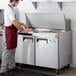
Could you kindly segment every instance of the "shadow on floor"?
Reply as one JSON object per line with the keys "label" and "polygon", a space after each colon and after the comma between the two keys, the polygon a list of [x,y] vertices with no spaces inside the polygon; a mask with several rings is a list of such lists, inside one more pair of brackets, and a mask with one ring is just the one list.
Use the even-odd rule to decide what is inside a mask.
{"label": "shadow on floor", "polygon": [[49,75],[37,72],[26,71],[20,70],[15,70],[17,71],[12,71],[5,74],[1,75],[0,76],[56,76],[54,75]]}

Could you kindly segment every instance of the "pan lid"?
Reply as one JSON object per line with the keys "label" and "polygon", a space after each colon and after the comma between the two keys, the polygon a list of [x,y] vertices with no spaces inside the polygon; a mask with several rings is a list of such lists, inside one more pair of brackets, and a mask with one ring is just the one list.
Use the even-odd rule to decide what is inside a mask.
{"label": "pan lid", "polygon": [[63,13],[27,13],[25,14],[26,18],[26,22],[30,27],[39,28],[44,28],[57,29],[65,29],[66,27],[66,22],[64,21],[66,21],[65,17]]}

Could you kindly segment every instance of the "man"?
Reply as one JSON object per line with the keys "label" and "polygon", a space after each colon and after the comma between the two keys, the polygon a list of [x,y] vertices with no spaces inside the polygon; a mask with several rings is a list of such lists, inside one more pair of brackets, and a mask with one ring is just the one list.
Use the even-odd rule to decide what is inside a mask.
{"label": "man", "polygon": [[10,0],[10,1],[6,9],[5,10],[4,14],[5,26],[5,35],[4,33],[5,37],[4,35],[5,39],[5,47],[2,54],[2,58],[1,67],[0,74],[5,73],[9,70],[14,69],[15,69],[15,52],[17,45],[17,30],[22,31],[26,31],[25,27],[26,29],[27,27],[28,26],[22,23],[17,21],[15,17],[15,13],[14,8],[19,2],[19,0]]}

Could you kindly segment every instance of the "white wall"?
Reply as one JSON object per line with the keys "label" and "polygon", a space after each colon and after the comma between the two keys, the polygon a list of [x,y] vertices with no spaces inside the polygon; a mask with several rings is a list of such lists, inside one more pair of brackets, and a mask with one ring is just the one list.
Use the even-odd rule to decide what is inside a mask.
{"label": "white wall", "polygon": [[0,9],[4,9],[7,5],[9,1],[10,0],[0,0]]}
{"label": "white wall", "polygon": [[25,18],[25,12],[36,12],[36,11],[32,4],[29,0],[22,0],[24,1],[20,1],[18,6],[19,14],[19,18],[21,22],[26,23]]}

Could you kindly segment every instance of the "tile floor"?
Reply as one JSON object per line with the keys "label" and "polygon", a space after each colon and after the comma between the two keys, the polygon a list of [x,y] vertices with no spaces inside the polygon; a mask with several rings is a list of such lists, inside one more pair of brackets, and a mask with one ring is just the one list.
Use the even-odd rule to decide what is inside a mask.
{"label": "tile floor", "polygon": [[76,76],[76,68],[63,68],[60,72],[60,74],[56,74],[55,70],[45,68],[41,68],[35,67],[36,68],[30,67],[25,66],[27,67],[23,67],[17,66],[18,70],[21,69],[19,70],[30,71],[39,72],[43,74],[46,74],[50,76],[52,75],[59,76]]}
{"label": "tile floor", "polygon": [[19,69],[27,71],[27,70],[30,71],[34,71],[39,72],[50,75],[61,76],[76,76],[76,68],[63,68],[60,72],[60,74],[56,74],[55,71],[55,70],[48,69],[44,68],[26,68],[28,67],[24,68],[18,67]]}

